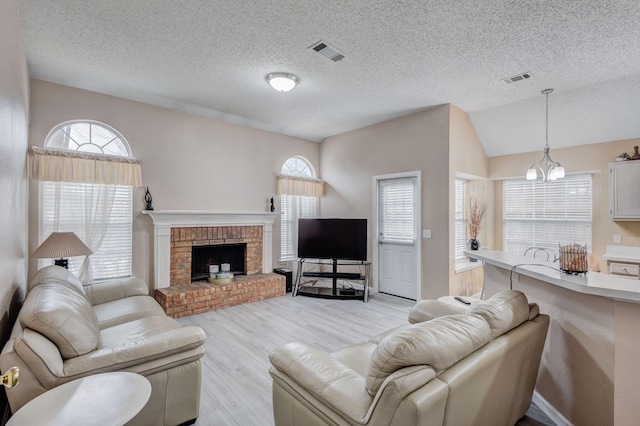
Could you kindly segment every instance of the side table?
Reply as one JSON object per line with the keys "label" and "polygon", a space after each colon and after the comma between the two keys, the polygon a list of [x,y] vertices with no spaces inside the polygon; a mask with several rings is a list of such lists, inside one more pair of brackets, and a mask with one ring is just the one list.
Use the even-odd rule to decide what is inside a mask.
{"label": "side table", "polygon": [[147,379],[141,375],[127,372],[114,372],[93,375],[78,379],[58,386],[42,394],[30,401],[18,410],[7,422],[7,426],[46,425],[121,426],[133,418],[146,405],[151,393],[151,385]]}

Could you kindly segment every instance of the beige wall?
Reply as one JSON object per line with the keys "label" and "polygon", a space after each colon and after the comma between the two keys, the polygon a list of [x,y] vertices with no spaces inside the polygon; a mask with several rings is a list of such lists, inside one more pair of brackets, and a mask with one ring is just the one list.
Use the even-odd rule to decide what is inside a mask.
{"label": "beige wall", "polygon": [[[449,203],[449,214],[452,219],[455,214],[455,192],[454,181],[456,177],[468,179],[467,191],[480,199],[484,199],[488,206],[478,239],[482,246],[493,247],[493,183],[487,180],[489,169],[489,160],[485,153],[474,127],[467,113],[452,104],[450,116],[449,189],[450,194]],[[472,295],[481,291],[483,282],[482,270],[478,268],[455,273],[455,221],[451,220],[449,224],[449,294],[467,296]]]}
{"label": "beige wall", "polygon": [[[309,141],[179,112],[105,95],[37,80],[31,80],[32,117],[29,141],[31,145],[42,146],[49,131],[59,123],[74,119],[88,119],[100,121],[117,129],[128,141],[135,156],[143,160],[142,169],[143,185],[148,186],[153,198],[153,205],[156,210],[202,210],[232,212],[268,212],[269,198],[276,194],[276,178],[285,160],[294,155],[302,155],[312,163],[317,172],[321,172],[319,158],[320,144]],[[139,213],[145,206],[143,199],[145,188],[137,188],[134,192],[133,274],[148,280],[152,279],[153,231],[150,219]],[[33,250],[37,243],[37,186],[32,184],[30,219],[31,226],[30,245]],[[279,260],[279,221],[274,226],[274,263]]]}
{"label": "beige wall", "polygon": [[[614,141],[577,147],[558,149],[551,149],[551,157],[562,164],[568,174],[586,172],[593,172],[593,253],[602,270],[606,270],[606,263],[601,258],[606,249],[606,245],[613,245],[613,234],[621,234],[622,238],[621,245],[640,246],[640,222],[614,222],[609,219],[608,206],[608,163],[615,161],[616,156],[623,152],[633,154],[633,146],[640,145],[640,138],[630,140]],[[530,153],[489,158],[489,171],[491,179],[501,179],[507,177],[523,177],[530,165],[539,161],[542,156],[542,150]],[[502,222],[501,214],[495,214],[494,219],[494,238],[496,249],[502,249]],[[495,212],[501,212],[502,206],[502,186],[501,181],[497,180],[495,186]]]}
{"label": "beige wall", "polygon": [[25,287],[28,251],[26,243],[28,230],[27,219],[27,193],[26,160],[28,121],[28,82],[26,58],[16,1],[0,1],[0,192],[2,198],[0,208],[0,345],[4,345],[9,335],[11,326],[17,314],[17,305],[22,299]]}
{"label": "beige wall", "polygon": [[429,110],[328,138],[322,144],[321,162],[322,166],[322,177],[326,182],[326,194],[320,203],[323,217],[368,218],[369,260],[372,256],[373,194],[373,177],[377,175],[416,171],[421,171],[421,228],[432,229],[432,239],[420,239],[422,257],[421,298],[433,298],[448,294],[449,200],[449,124],[450,105],[444,105]]}

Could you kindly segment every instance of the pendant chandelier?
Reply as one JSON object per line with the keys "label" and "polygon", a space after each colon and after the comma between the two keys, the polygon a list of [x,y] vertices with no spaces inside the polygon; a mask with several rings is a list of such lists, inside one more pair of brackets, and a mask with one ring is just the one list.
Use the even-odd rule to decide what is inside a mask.
{"label": "pendant chandelier", "polygon": [[544,150],[544,156],[538,163],[534,164],[527,170],[526,177],[527,180],[534,180],[538,178],[538,173],[540,173],[543,182],[553,181],[559,179],[564,178],[565,174],[564,166],[552,160],[549,154],[548,133],[549,123],[548,114],[548,100],[549,94],[553,92],[553,89],[549,88],[540,92],[546,96],[546,142]]}

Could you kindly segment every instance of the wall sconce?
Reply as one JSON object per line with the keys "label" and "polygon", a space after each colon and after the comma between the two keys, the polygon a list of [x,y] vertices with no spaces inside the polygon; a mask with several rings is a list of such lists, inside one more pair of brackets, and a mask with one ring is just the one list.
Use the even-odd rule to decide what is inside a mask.
{"label": "wall sconce", "polygon": [[68,257],[85,255],[89,255],[93,253],[73,232],[53,232],[31,255],[32,258],[55,258],[55,265],[61,266],[68,269]]}

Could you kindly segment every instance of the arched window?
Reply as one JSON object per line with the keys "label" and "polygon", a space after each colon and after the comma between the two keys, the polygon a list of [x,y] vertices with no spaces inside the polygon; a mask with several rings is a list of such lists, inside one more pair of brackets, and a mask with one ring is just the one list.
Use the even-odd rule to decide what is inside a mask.
{"label": "arched window", "polygon": [[315,172],[312,167],[312,166],[307,160],[302,157],[298,156],[288,158],[283,165],[281,170],[281,174],[287,176],[294,176],[310,178],[315,178]]}
{"label": "arched window", "polygon": [[294,156],[286,160],[281,169],[281,175],[278,182],[278,192],[280,196],[282,214],[281,219],[281,261],[289,261],[297,258],[297,242],[298,218],[317,217],[319,213],[319,197],[322,193],[323,182],[317,179],[313,168],[310,162],[300,156]]}
{"label": "arched window", "polygon": [[44,146],[48,148],[62,150],[126,157],[132,157],[130,148],[123,136],[119,134],[116,130],[105,124],[93,121],[75,120],[60,124],[52,129],[46,139]]}
{"label": "arched window", "polygon": [[[130,166],[137,165],[139,174],[139,161],[133,158],[129,144],[120,133],[106,124],[85,120],[74,120],[59,124],[51,130],[44,142],[44,150],[33,151],[41,156],[35,162],[40,182],[39,223],[39,237],[41,242],[53,232],[74,232],[93,252],[88,261],[81,257],[69,258],[69,269],[85,282],[131,275],[132,257],[132,185],[140,186],[126,181],[122,176],[131,174]],[[42,265],[53,263],[47,259]],[[48,169],[58,169],[52,174]]]}

